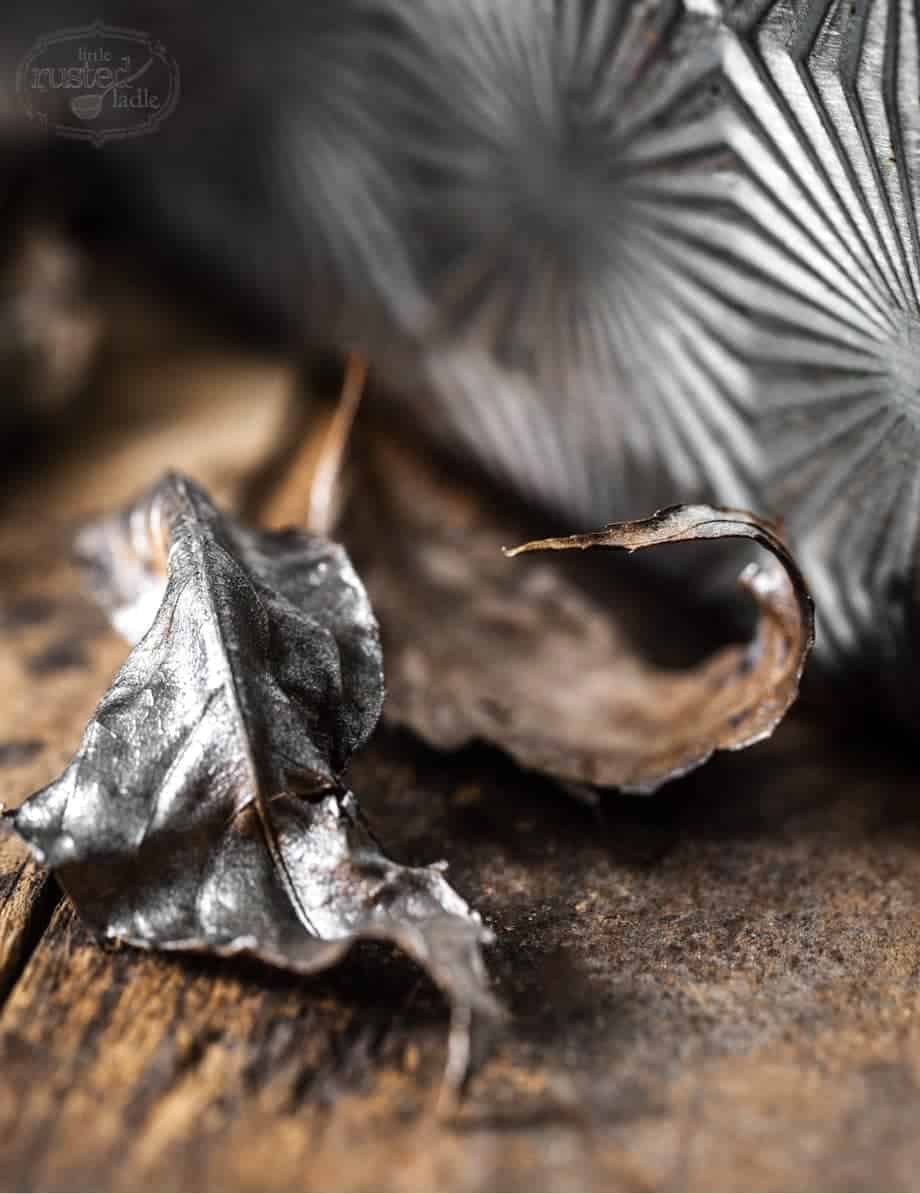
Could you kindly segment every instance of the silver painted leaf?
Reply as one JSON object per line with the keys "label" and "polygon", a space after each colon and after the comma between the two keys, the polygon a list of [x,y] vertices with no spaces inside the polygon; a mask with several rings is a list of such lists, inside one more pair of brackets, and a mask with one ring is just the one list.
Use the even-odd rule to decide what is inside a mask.
{"label": "silver painted leaf", "polygon": [[76,755],[61,777],[10,814],[11,824],[40,860],[53,868],[88,924],[103,935],[145,947],[250,954],[303,974],[327,967],[361,937],[393,941],[424,966],[453,1003],[455,1029],[448,1078],[458,1084],[466,1072],[472,1028],[485,1029],[499,1014],[483,969],[479,946],[488,938],[479,918],[446,883],[440,866],[408,869],[385,858],[342,780],[349,759],[377,724],[384,698],[379,632],[368,598],[342,547],[314,535],[244,531],[218,512],[197,485],[169,474],[135,507],[84,532],[78,547],[99,595],[136,646],[97,708]]}

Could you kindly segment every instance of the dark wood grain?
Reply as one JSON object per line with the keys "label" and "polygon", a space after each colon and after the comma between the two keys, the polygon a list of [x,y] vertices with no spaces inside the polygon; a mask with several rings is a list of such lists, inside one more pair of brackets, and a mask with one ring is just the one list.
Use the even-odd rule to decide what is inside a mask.
{"label": "dark wood grain", "polygon": [[[434,1114],[448,1017],[440,997],[412,964],[385,948],[358,949],[339,970],[307,982],[255,966],[100,947],[17,844],[0,837],[0,1184],[11,1189],[283,1190],[288,1189],[913,1189],[920,1160],[920,819],[913,760],[857,724],[834,730],[799,715],[761,748],[720,759],[652,799],[611,796],[593,811],[484,748],[439,755],[403,734],[384,733],[355,761],[353,780],[372,823],[400,862],[451,861],[450,879],[482,912],[498,938],[488,960],[512,1018],[508,1033],[455,1117],[446,1123]],[[125,648],[93,615],[64,560],[70,481],[35,481],[47,498],[41,521],[23,496],[0,528],[0,741],[41,743],[0,765],[0,799],[13,804],[59,771]],[[80,646],[88,665],[30,672],[28,659],[62,641]],[[127,498],[132,470],[122,467],[110,501]],[[102,505],[99,488],[75,496],[72,509]],[[137,466],[138,488],[151,470]]]}
{"label": "dark wood grain", "polygon": [[0,836],[0,1004],[8,996],[41,937],[58,900],[56,885],[31,859],[23,846],[12,838]]}

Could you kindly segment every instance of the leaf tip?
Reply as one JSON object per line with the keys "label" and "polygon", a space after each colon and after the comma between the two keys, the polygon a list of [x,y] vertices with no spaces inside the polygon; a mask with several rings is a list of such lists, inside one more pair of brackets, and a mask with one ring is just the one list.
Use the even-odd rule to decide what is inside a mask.
{"label": "leaf tip", "polygon": [[511,547],[513,548],[502,547],[502,551],[506,558],[512,558],[532,551],[544,549],[553,541],[550,540],[533,540]]}

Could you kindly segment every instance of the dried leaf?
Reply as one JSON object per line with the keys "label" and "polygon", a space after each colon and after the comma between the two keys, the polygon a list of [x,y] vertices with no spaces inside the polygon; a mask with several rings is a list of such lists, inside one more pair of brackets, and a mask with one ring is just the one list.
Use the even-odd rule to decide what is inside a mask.
{"label": "dried leaf", "polygon": [[328,967],[360,937],[393,941],[420,963],[451,1000],[454,1015],[448,1078],[457,1085],[465,1075],[473,1030],[483,1033],[499,1011],[489,991],[479,948],[489,934],[443,877],[443,867],[403,868],[383,856],[342,781],[347,762],[376,726],[384,694],[378,628],[365,592],[342,547],[314,535],[245,531],[220,515],[203,492],[183,477],[169,474],[136,506],[83,532],[78,548],[99,596],[124,634],[138,642],[90,721],[79,750],[64,774],[10,815],[13,826],[39,859],[53,868],[87,922],[100,933],[138,946],[250,954],[303,974]]}
{"label": "dried leaf", "polygon": [[[700,765],[717,750],[741,750],[770,736],[798,695],[799,682],[814,641],[814,609],[803,578],[788,549],[770,525],[745,511],[701,505],[674,506],[643,520],[612,524],[598,532],[532,541],[504,553],[510,557],[534,551],[604,547],[631,552],[652,546],[710,539],[750,538],[773,553],[767,564],[749,563],[738,582],[756,600],[760,614],[756,634],[749,646],[727,648],[687,674],[663,680],[649,692],[642,711],[641,738],[599,782],[647,791]],[[511,745],[512,754],[520,755],[522,748]]]}
{"label": "dried leaf", "polygon": [[596,600],[557,559],[532,555],[509,567],[500,550],[518,532],[492,510],[402,450],[379,444],[363,448],[363,471],[343,536],[358,560],[382,626],[388,661],[387,718],[409,727],[437,748],[454,749],[476,738],[498,745],[525,767],[541,770],[567,782],[647,792],[703,763],[715,750],[743,748],[769,735],[793,702],[814,635],[813,606],[797,566],[774,530],[748,513],[695,506],[667,510],[643,522],[615,525],[598,534],[526,544],[519,552],[603,545],[631,551],[656,544],[739,537],[752,539],[774,553],[765,564],[749,564],[739,580],[759,606],[760,620],[752,643],[722,648],[701,664],[680,672],[651,665],[623,627],[625,608]]}

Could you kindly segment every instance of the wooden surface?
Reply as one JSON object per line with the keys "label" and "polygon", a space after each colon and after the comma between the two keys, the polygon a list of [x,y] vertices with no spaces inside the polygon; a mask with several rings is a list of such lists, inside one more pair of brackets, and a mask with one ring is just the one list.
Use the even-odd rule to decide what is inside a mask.
{"label": "wooden surface", "polygon": [[[353,778],[373,825],[401,862],[449,858],[451,880],[482,912],[498,938],[488,957],[498,992],[513,1013],[509,1031],[452,1122],[434,1114],[448,1018],[440,998],[409,962],[385,948],[361,949],[333,973],[307,982],[257,967],[99,947],[55,887],[11,839],[0,839],[0,1187],[12,1189],[282,1190],[287,1189],[916,1189],[920,1167],[920,810],[911,760],[890,745],[871,745],[858,725],[833,733],[799,716],[762,748],[720,760],[651,800],[610,797],[598,811],[581,806],[484,748],[442,757],[405,736],[383,733],[356,762]],[[125,648],[83,599],[66,559],[67,527],[76,515],[126,498],[166,463],[188,467],[232,496],[246,469],[191,421],[187,435],[132,448],[137,429],[104,446],[112,469],[79,454],[8,499],[0,534],[0,800],[12,805],[58,773]]]}

